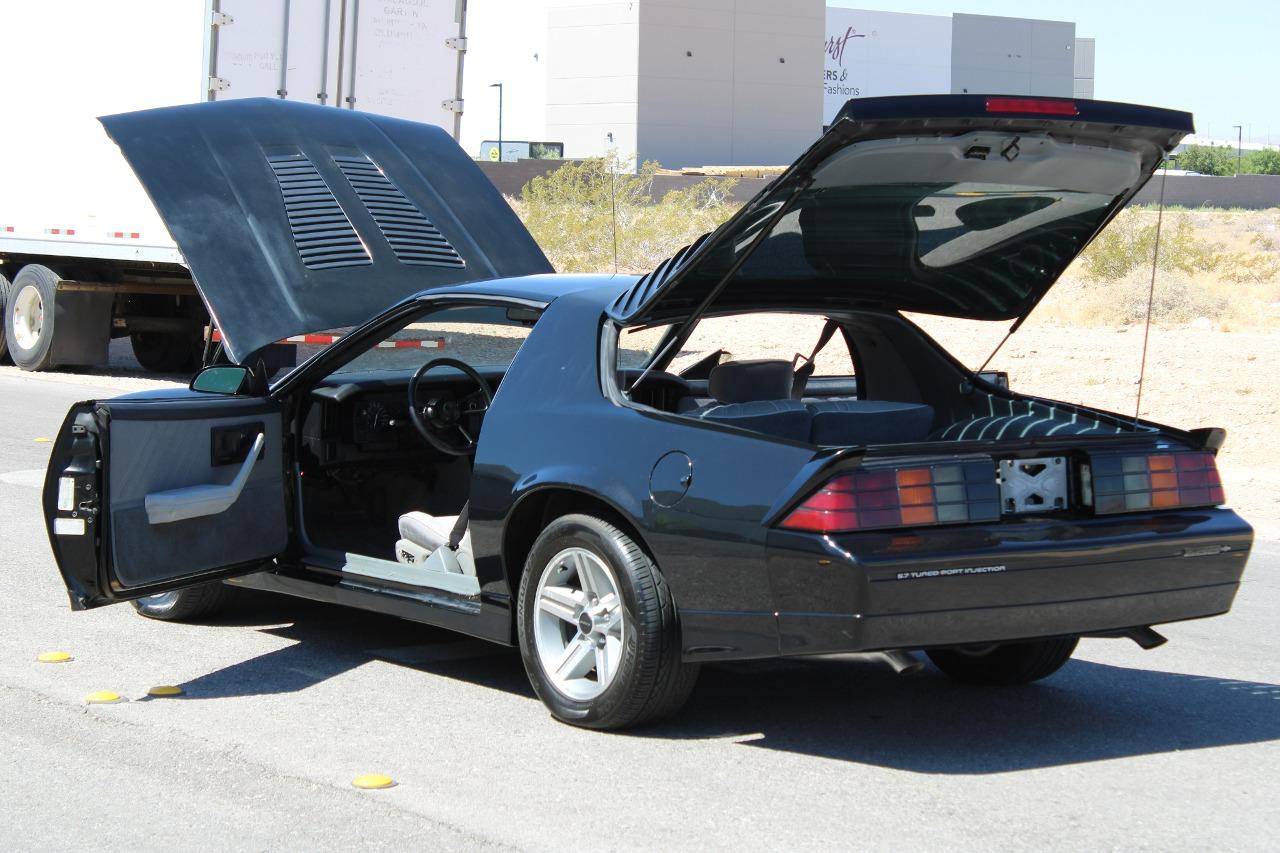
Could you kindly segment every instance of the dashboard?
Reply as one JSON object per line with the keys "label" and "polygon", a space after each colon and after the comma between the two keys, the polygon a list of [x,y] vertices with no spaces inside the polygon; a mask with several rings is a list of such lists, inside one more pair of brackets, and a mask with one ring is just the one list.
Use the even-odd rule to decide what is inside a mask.
{"label": "dashboard", "polygon": [[[302,448],[307,463],[324,467],[376,461],[390,462],[411,457],[420,459],[444,455],[430,446],[414,426],[409,416],[407,389],[410,375],[400,371],[377,371],[360,374],[343,374],[331,378],[311,391],[303,417]],[[434,372],[419,383],[419,399],[456,408],[459,423],[472,435],[478,435],[483,421],[483,410],[472,397],[477,393],[475,383],[459,372],[441,369],[438,376]],[[502,371],[481,369],[495,394],[502,378]]]}

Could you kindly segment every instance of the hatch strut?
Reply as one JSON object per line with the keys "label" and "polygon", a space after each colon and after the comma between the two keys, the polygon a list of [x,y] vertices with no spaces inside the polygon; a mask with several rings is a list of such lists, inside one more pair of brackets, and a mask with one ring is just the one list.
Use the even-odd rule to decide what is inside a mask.
{"label": "hatch strut", "polygon": [[681,324],[676,327],[676,333],[667,339],[661,350],[651,359],[634,383],[627,390],[628,395],[635,390],[653,369],[672,351],[678,352],[680,347],[687,341],[701,316],[711,305],[730,280],[774,229],[778,223],[792,208],[801,195],[813,182],[812,175],[808,175],[796,185],[791,193],[762,225],[759,232],[741,252],[721,278]]}
{"label": "hatch strut", "polygon": [[1144,379],[1155,287],[1157,272],[1165,189],[1168,167],[1168,160],[1166,156],[1162,173],[1156,228],[1155,233],[1151,276],[1144,332],[1142,352],[1135,407],[1134,424],[1138,425]]}

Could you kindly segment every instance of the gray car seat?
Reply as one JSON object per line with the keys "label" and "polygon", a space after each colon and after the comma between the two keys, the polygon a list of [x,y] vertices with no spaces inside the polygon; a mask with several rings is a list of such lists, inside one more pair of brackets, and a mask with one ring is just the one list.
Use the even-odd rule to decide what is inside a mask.
{"label": "gray car seat", "polygon": [[790,399],[793,376],[791,362],[784,360],[752,360],[725,363],[713,368],[708,380],[708,390],[715,402],[685,411],[688,416],[722,423],[782,438],[798,441],[808,441],[813,414],[802,402]]}

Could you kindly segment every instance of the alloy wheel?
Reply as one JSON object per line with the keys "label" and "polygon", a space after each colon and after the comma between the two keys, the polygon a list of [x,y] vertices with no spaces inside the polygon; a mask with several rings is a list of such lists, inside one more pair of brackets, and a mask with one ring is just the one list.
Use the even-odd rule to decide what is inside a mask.
{"label": "alloy wheel", "polygon": [[597,555],[582,547],[570,547],[556,554],[545,568],[537,588],[534,624],[534,645],[547,679],[558,692],[574,700],[589,701],[603,693],[613,681],[622,663],[625,614],[617,580],[609,566]]}

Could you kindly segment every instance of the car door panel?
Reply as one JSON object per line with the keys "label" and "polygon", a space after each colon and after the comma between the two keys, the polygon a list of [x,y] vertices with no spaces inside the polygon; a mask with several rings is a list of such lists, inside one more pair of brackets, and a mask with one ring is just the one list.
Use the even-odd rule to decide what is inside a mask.
{"label": "car door panel", "polygon": [[[284,475],[281,405],[271,400],[200,396],[167,400],[114,400],[82,405],[72,412],[63,430],[80,434],[58,437],[46,490],[46,508],[54,549],[76,607],[96,606],[254,570],[284,551],[289,541]],[[86,433],[96,433],[94,450],[101,464],[100,478],[86,473]],[[59,490],[78,495],[99,489],[103,499],[95,505],[60,500]],[[237,454],[227,452],[227,434],[248,436]],[[70,525],[86,520],[89,536],[75,542]],[[95,548],[84,547],[90,537]]]}
{"label": "car door panel", "polygon": [[[196,574],[274,556],[286,548],[287,540],[280,418],[249,417],[236,411],[229,415],[184,417],[182,412],[164,420],[132,419],[135,414],[149,415],[150,402],[141,413],[127,405],[109,407],[108,492],[113,567],[116,579],[127,589],[173,579],[176,574]],[[253,467],[237,499],[224,512],[165,523],[152,523],[146,508],[146,496],[201,485],[230,485],[241,466],[214,465],[212,451],[216,431],[239,424],[241,418],[262,426],[264,458]]]}

